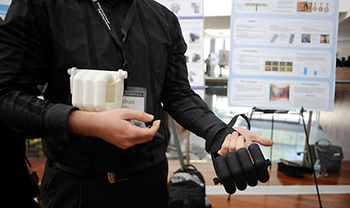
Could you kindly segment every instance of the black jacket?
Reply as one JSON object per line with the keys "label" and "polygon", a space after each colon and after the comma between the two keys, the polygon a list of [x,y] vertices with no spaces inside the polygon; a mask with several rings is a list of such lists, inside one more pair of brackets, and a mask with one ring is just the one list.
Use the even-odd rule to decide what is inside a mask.
{"label": "black jacket", "polygon": [[[124,60],[121,45],[118,45],[109,33],[89,0],[71,0],[61,1],[39,0],[13,0],[4,22],[0,23],[0,119],[3,130],[14,138],[42,137],[46,156],[65,165],[85,169],[90,168],[99,171],[113,171],[121,173],[147,168],[163,160],[169,139],[169,133],[166,125],[165,110],[180,124],[201,137],[207,138],[209,147],[214,135],[221,129],[225,128],[225,124],[215,116],[201,98],[191,90],[187,77],[186,60],[184,54],[187,48],[176,16],[164,7],[152,0],[137,0],[136,12],[124,43],[128,74],[127,85],[147,88],[147,112],[162,120],[159,132],[167,140],[158,142],[143,153],[134,153],[130,150],[122,150],[98,138],[84,137],[69,134],[67,128],[67,119],[70,112],[75,109],[71,104],[68,68],[75,66],[79,68],[92,69],[117,70],[123,67]],[[115,5],[104,4],[103,8],[120,36],[120,15],[115,15]],[[48,83],[43,100],[37,98],[41,87]]]}

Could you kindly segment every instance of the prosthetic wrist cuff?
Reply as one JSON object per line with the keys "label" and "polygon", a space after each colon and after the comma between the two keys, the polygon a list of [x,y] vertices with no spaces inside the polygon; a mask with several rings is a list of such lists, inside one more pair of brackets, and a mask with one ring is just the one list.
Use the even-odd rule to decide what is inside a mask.
{"label": "prosthetic wrist cuff", "polygon": [[211,141],[210,146],[208,146],[208,141],[206,144],[206,148],[207,152],[208,152],[215,155],[217,154],[217,151],[219,151],[221,147],[221,146],[225,139],[228,134],[232,134],[232,132],[236,131],[232,128],[229,128],[227,127],[219,130],[215,135]]}

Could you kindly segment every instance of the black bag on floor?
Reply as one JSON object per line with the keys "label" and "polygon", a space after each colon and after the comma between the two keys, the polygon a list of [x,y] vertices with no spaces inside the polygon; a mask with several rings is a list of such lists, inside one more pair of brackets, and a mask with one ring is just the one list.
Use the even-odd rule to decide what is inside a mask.
{"label": "black bag on floor", "polygon": [[192,165],[189,164],[182,167],[176,171],[170,179],[168,186],[169,195],[168,208],[200,208],[211,207],[210,204],[206,206],[205,191],[205,181],[201,173]]}
{"label": "black bag on floor", "polygon": [[[341,169],[341,164],[343,157],[342,147],[334,145],[329,141],[324,139],[319,139],[314,145],[310,145],[311,153],[311,155],[315,163],[318,158],[320,160],[321,164],[321,173],[332,172],[339,172]],[[311,164],[310,154],[308,152],[306,155],[305,162],[305,166],[312,169],[314,166],[314,164]],[[322,141],[325,144],[321,144]]]}

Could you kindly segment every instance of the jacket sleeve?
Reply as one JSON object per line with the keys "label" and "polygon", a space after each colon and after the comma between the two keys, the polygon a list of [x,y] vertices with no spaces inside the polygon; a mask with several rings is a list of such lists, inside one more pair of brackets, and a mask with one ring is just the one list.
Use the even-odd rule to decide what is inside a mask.
{"label": "jacket sleeve", "polygon": [[187,47],[184,41],[179,23],[176,17],[174,15],[169,26],[172,28],[172,44],[168,59],[168,67],[165,78],[164,85],[162,92],[162,101],[164,108],[180,125],[206,140],[206,149],[209,153],[209,148],[215,135],[222,129],[226,129],[226,124],[217,117],[215,115],[206,104],[199,95],[196,94],[191,88],[188,79],[188,75],[185,54]]}
{"label": "jacket sleeve", "polygon": [[49,40],[50,36],[47,21],[45,24],[45,12],[37,0],[13,0],[6,17],[4,21],[0,23],[0,116],[0,123],[6,133],[18,138],[34,138],[51,136],[68,142],[68,133],[67,122],[68,116],[73,107],[62,104],[55,104],[38,98],[40,91],[38,87],[46,84],[49,76],[51,64],[51,52]]}

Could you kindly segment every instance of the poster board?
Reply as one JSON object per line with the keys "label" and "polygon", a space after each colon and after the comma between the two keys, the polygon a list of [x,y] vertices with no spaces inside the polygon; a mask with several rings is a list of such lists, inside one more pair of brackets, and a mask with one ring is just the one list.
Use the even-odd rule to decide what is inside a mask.
{"label": "poster board", "polygon": [[329,111],[333,110],[335,79],[336,55],[339,0],[324,1],[276,0],[234,0],[232,4],[231,29],[230,71],[228,87],[228,98],[230,106],[246,106],[270,109],[299,109],[303,107],[308,110],[318,110]]}
{"label": "poster board", "polygon": [[188,71],[188,78],[191,85],[192,89],[204,99],[205,94],[204,69],[203,45],[204,43],[203,6],[203,0],[194,0],[190,1],[186,0],[156,0],[165,6],[170,10],[178,17],[184,38],[188,48],[185,54],[186,58],[187,65]]}

